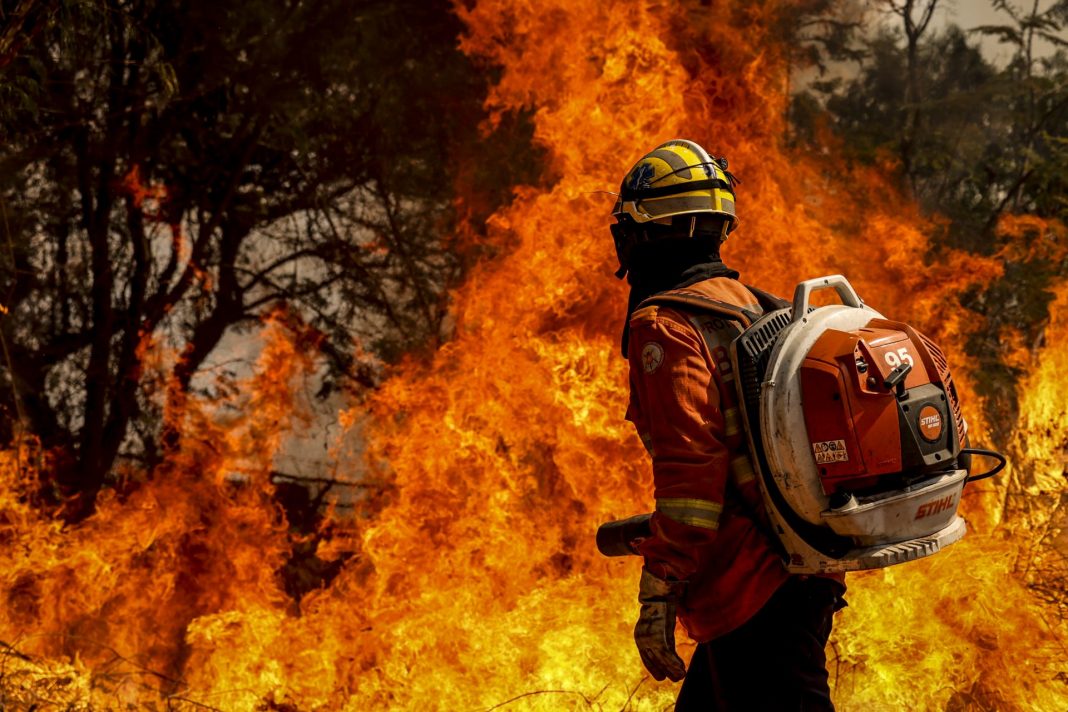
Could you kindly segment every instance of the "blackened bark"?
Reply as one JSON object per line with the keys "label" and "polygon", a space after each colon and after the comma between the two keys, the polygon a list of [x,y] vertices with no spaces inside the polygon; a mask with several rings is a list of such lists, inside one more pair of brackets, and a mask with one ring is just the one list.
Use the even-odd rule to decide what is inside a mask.
{"label": "blackened bark", "polygon": [[247,229],[228,227],[223,230],[215,306],[207,317],[197,325],[175,368],[174,376],[182,390],[187,390],[193,376],[217,345],[229,326],[239,321],[244,314],[243,295],[235,271],[235,260],[241,244],[247,236]]}
{"label": "blackened bark", "polygon": [[[92,278],[91,297],[91,316],[93,334],[86,374],[86,400],[76,467],[66,469],[59,483],[71,498],[65,514],[68,520],[77,521],[93,513],[97,495],[111,466],[104,440],[112,394],[112,343],[115,332],[113,301],[115,282],[110,246],[111,214],[114,202],[116,155],[115,139],[127,117],[128,107],[124,80],[126,69],[126,40],[121,9],[113,2],[109,2],[108,36],[110,44],[110,73],[104,145],[96,147],[101,155],[95,162],[90,150],[91,137],[84,130],[85,141],[78,157],[79,173],[82,177],[83,213],[88,218],[85,227],[90,246]],[[95,163],[97,172],[95,190],[92,184],[92,167]],[[96,195],[95,205],[88,205],[88,195]]]}
{"label": "blackened bark", "polygon": [[921,11],[919,20],[914,19],[913,14],[916,4],[915,0],[904,0],[900,6],[891,0],[892,10],[902,18],[906,40],[906,57],[905,120],[899,147],[899,153],[905,185],[910,194],[915,194],[914,156],[922,119],[921,105],[923,90],[921,86],[919,62],[919,43],[931,20],[939,0],[927,0]]}

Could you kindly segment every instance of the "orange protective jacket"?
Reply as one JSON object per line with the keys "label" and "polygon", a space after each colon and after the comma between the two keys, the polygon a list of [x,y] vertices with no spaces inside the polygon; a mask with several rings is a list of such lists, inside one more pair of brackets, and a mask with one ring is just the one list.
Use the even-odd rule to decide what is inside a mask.
{"label": "orange protective jacket", "polygon": [[[630,317],[629,359],[631,396],[626,418],[634,424],[653,461],[655,511],[651,520],[652,536],[638,545],[646,566],[655,576],[689,581],[677,613],[690,636],[701,643],[723,635],[747,622],[789,577],[770,537],[762,500],[749,459],[727,346],[740,330],[738,323],[703,311],[674,306],[652,305],[637,309]],[[695,284],[682,290],[759,313],[758,300],[744,285],[730,278],[716,277]]]}

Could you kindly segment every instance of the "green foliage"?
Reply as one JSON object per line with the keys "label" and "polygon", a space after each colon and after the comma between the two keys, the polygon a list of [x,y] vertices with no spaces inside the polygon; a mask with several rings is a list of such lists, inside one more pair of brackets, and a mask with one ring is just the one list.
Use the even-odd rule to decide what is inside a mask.
{"label": "green foliage", "polygon": [[1063,183],[1058,181],[1068,170],[1061,148],[1068,133],[1068,57],[1063,50],[1037,61],[1032,55],[1034,39],[1048,33],[1064,33],[1063,3],[1059,3],[1036,20],[1023,16],[1019,26],[981,27],[978,31],[1010,38],[1017,50],[1007,67],[994,67],[960,28],[952,26],[919,42],[920,93],[917,104],[907,102],[906,50],[899,31],[880,30],[869,43],[867,59],[859,75],[847,81],[814,84],[794,99],[792,113],[799,141],[817,141],[815,127],[823,120],[842,139],[849,155],[858,160],[871,161],[879,155],[899,155],[910,111],[917,110],[917,126],[907,157],[900,155],[906,180],[926,210],[948,216],[952,222],[951,236],[959,246],[991,234],[1006,209],[1049,217],[1063,216]]}
{"label": "green foliage", "polygon": [[1008,24],[978,26],[972,31],[998,38],[1000,42],[1016,46],[1018,55],[1030,53],[1030,47],[1035,39],[1043,40],[1059,47],[1068,47],[1068,41],[1065,37],[1063,31],[1068,19],[1068,2],[1060,0],[1039,13],[1037,3],[1029,15],[1006,0],[993,0],[992,7],[1008,15],[1012,23]]}

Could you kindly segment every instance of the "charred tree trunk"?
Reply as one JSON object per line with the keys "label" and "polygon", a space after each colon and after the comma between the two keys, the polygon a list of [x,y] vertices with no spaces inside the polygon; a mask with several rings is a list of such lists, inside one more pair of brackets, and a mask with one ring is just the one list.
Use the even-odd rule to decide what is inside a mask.
{"label": "charred tree trunk", "polygon": [[902,134],[899,144],[899,155],[901,162],[905,189],[911,194],[915,195],[916,187],[914,168],[914,159],[917,141],[921,130],[922,116],[923,89],[921,85],[919,61],[919,43],[931,20],[939,0],[928,0],[923,4],[918,21],[912,14],[917,6],[916,0],[903,0],[900,5],[894,0],[890,0],[891,10],[902,18],[906,44],[906,66],[905,113]]}

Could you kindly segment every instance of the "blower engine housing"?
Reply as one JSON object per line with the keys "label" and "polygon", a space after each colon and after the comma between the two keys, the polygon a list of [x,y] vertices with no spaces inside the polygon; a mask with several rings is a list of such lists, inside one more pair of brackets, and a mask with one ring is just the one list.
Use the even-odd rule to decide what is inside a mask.
{"label": "blower engine housing", "polygon": [[[802,282],[795,291],[793,306],[765,314],[733,341],[731,352],[754,467],[758,472],[770,522],[784,548],[787,567],[796,573],[831,572],[883,567],[929,555],[963,537],[966,524],[956,513],[969,472],[958,464],[967,432],[948,365],[940,348],[909,325],[887,320],[863,303],[843,276],[836,275]],[[810,309],[808,300],[814,290],[835,288],[843,304]]]}

